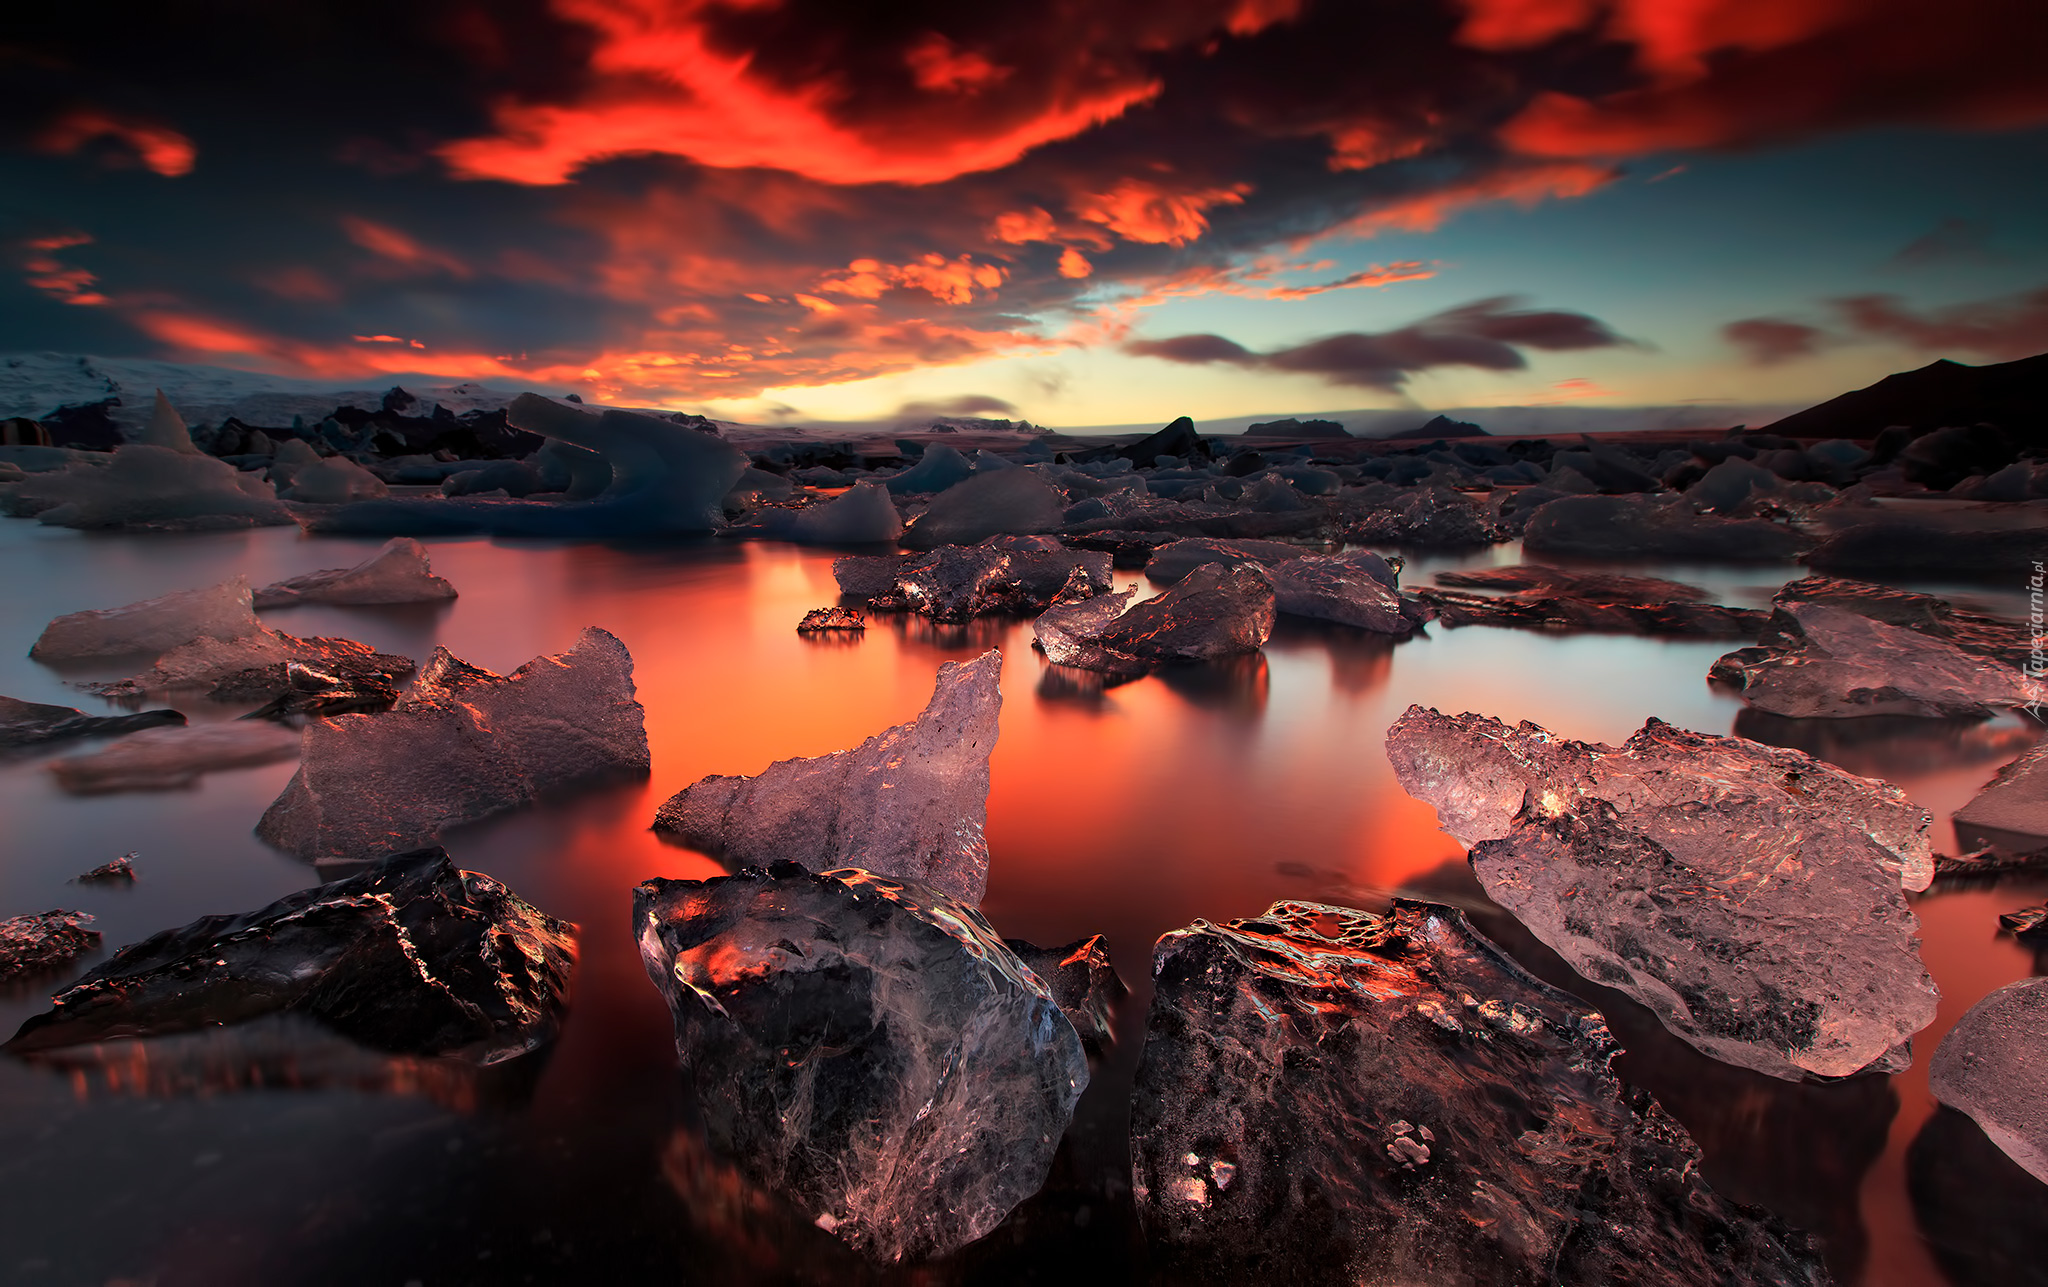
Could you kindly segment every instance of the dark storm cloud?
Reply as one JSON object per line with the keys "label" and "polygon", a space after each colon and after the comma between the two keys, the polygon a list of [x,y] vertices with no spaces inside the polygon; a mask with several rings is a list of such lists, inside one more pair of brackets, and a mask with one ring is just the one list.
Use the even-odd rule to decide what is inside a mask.
{"label": "dark storm cloud", "polygon": [[[1331,282],[1288,266],[1288,248],[1321,234],[1431,229],[1470,204],[1576,198],[1612,179],[1611,157],[1656,147],[1751,142],[1871,119],[2026,121],[2048,115],[2048,101],[2011,0],[1954,4],[1922,47],[1857,7],[1714,0],[1675,12],[1649,1],[1085,0],[852,7],[820,0],[761,5],[683,0],[433,0],[277,5],[201,0],[184,6],[41,6],[9,20],[10,152],[0,159],[0,232],[18,269],[0,307],[0,346],[150,352],[301,372],[396,370],[587,383],[648,396],[699,398],[865,376],[1048,344],[1107,295],[1126,304],[1090,323],[1105,335],[1145,300],[1217,290],[1281,299],[1427,276],[1426,265],[1387,264]],[[1473,320],[1434,338],[1482,366],[1551,340],[1598,339],[1535,315]],[[1334,347],[1285,358],[1360,384],[1390,379],[1412,355]],[[1808,63],[1829,39],[1876,51],[1819,74]],[[1913,92],[1874,103],[1915,73]]]}
{"label": "dark storm cloud", "polygon": [[1598,320],[1582,314],[1549,310],[1516,310],[1510,297],[1496,297],[1461,306],[1394,330],[1378,333],[1344,332],[1268,352],[1254,352],[1220,335],[1196,334],[1125,344],[1127,353],[1189,364],[1225,363],[1282,373],[1317,375],[1333,383],[1399,392],[1411,375],[1440,366],[1463,366],[1496,371],[1523,370],[1528,364],[1521,347],[1563,352],[1627,344]]}
{"label": "dark storm cloud", "polygon": [[902,418],[997,415],[1007,417],[1015,414],[1018,408],[1007,400],[990,395],[968,394],[940,400],[917,400],[903,403],[895,413]]}

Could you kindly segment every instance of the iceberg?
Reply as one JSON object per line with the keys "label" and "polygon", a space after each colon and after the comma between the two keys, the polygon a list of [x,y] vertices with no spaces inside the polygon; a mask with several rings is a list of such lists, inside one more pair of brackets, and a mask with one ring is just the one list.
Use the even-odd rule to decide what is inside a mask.
{"label": "iceberg", "polygon": [[615,410],[592,414],[530,393],[520,395],[506,411],[510,426],[597,454],[596,462],[573,456],[571,498],[595,481],[600,467],[610,473],[602,491],[588,499],[543,500],[470,497],[396,497],[354,502],[308,520],[309,531],[382,535],[461,534],[604,537],[710,532],[724,525],[723,499],[749,466],[747,455],[717,435],[651,415]]}
{"label": "iceberg", "polygon": [[988,851],[984,834],[990,758],[999,730],[1001,653],[993,650],[970,662],[948,662],[940,668],[931,701],[917,718],[873,736],[856,748],[814,758],[779,761],[755,777],[714,775],[699,780],[659,806],[654,829],[739,867],[790,860],[816,871],[856,865],[890,878],[915,880],[969,907],[979,903],[987,881]]}
{"label": "iceberg", "polygon": [[117,447],[105,464],[73,463],[62,470],[31,474],[14,486],[14,509],[34,514],[43,524],[85,529],[129,528],[180,531],[218,530],[291,524],[294,520],[266,482],[221,460],[168,447],[139,443]]}
{"label": "iceberg", "polygon": [[1175,540],[1161,546],[1153,552],[1144,569],[1147,579],[1160,584],[1175,584],[1198,567],[1210,564],[1234,565],[1242,563],[1259,563],[1270,569],[1310,553],[1304,547],[1280,542],[1253,539],[1231,540],[1198,537]]}
{"label": "iceberg", "polygon": [[335,505],[386,496],[390,490],[384,481],[349,459],[337,456],[318,460],[292,472],[290,486],[281,493],[282,499],[311,504]]}
{"label": "iceberg", "polygon": [[441,601],[456,597],[457,592],[447,580],[433,574],[426,548],[410,537],[394,537],[368,559],[348,569],[324,569],[268,585],[254,593],[253,606],[258,609],[272,609],[306,603],[323,603],[343,605],[381,605]]}
{"label": "iceberg", "polygon": [[1086,609],[1084,604],[1064,604],[1040,618],[1033,628],[1039,643],[1053,662],[1129,676],[1166,664],[1217,660],[1258,651],[1270,636],[1275,620],[1274,582],[1263,567],[1256,564],[1204,564],[1159,595],[1111,615],[1107,606]]}
{"label": "iceberg", "polygon": [[96,948],[102,939],[99,932],[85,928],[95,919],[90,915],[74,911],[55,910],[45,913],[0,919],[0,982],[26,975],[55,969]]}
{"label": "iceberg", "polygon": [[159,709],[118,716],[90,716],[75,708],[22,701],[0,695],[0,750],[84,737],[116,736],[148,729],[184,724],[186,716],[174,710]]}
{"label": "iceberg", "polygon": [[2030,978],[1991,991],[1962,1017],[1936,1050],[1929,1067],[1929,1089],[1939,1102],[1969,1115],[2007,1156],[2043,1183],[2048,1183],[2048,1068],[2040,1057],[2048,1041],[2048,978]]}
{"label": "iceberg", "polygon": [[1082,1042],[1055,999],[973,908],[914,881],[895,881],[858,868],[818,873],[787,861],[705,881],[649,880],[634,890],[634,924],[648,976],[671,1006],[678,1055],[715,1149],[817,1224],[878,1262],[943,1256],[987,1234],[1042,1185],[1088,1076]]}
{"label": "iceberg", "polygon": [[1436,807],[1447,831],[1471,845],[1471,867],[1487,893],[1583,976],[1643,1003],[1677,1036],[1713,1058],[1787,1080],[1819,1080],[1903,1067],[1905,1043],[1933,1020],[1939,994],[1919,955],[1918,922],[1903,895],[1932,881],[1925,817],[1895,788],[1847,774],[1797,752],[1687,732],[1652,720],[1620,748],[1554,740],[1537,727],[1411,708],[1388,732],[1388,753],[1403,788]]}
{"label": "iceberg", "polygon": [[1029,469],[1014,469],[976,475],[941,492],[903,535],[902,544],[913,550],[930,550],[942,545],[973,545],[995,535],[1049,533],[1061,528],[1066,501],[1062,495]]}
{"label": "iceberg", "polygon": [[308,1017],[365,1046],[390,1053],[458,1057],[482,1064],[501,1063],[545,1045],[558,1033],[576,958],[575,926],[541,912],[486,875],[458,870],[441,849],[400,854],[356,876],[296,892],[252,913],[208,916],[130,946],[54,997],[51,1009],[28,1018],[4,1048],[23,1054],[112,1039],[179,1033],[285,1013]]}
{"label": "iceberg", "polygon": [[197,640],[233,640],[262,633],[263,628],[252,609],[252,596],[246,579],[239,576],[216,585],[173,593],[111,609],[81,611],[56,617],[47,625],[31,649],[30,657],[48,663],[68,663],[102,658],[162,653]]}
{"label": "iceberg", "polygon": [[927,448],[923,456],[915,465],[887,479],[884,484],[889,493],[899,495],[942,492],[969,478],[974,470],[962,453],[945,444],[935,444]]}
{"label": "iceberg", "polygon": [[1268,570],[1274,588],[1276,609],[1279,613],[1341,624],[1389,635],[1405,636],[1420,628],[1432,615],[1422,602],[1402,597],[1396,588],[1393,569],[1378,555],[1361,551],[1330,555],[1308,555],[1274,564]]}
{"label": "iceberg", "polygon": [[392,711],[314,719],[305,726],[299,770],[257,825],[259,838],[313,862],[358,862],[431,843],[446,828],[526,805],[549,789],[622,774],[645,773],[650,765],[643,710],[634,697],[631,656],[617,638],[593,626],[565,653],[535,658],[506,678],[468,664],[439,648]]}

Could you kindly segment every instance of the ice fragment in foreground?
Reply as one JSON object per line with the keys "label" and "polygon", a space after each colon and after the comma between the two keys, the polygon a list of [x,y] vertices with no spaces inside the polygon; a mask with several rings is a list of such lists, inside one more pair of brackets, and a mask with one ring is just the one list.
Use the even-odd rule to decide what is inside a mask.
{"label": "ice fragment in foreground", "polygon": [[255,592],[253,602],[257,609],[274,609],[308,602],[347,605],[379,605],[438,601],[456,598],[456,591],[450,583],[432,572],[426,548],[409,537],[395,537],[385,543],[372,557],[348,569],[324,569],[275,583]]}
{"label": "ice fragment in foreground", "polygon": [[714,1148],[828,1231],[882,1262],[944,1255],[986,1234],[1041,1186],[1088,1077],[1082,1042],[1057,1002],[972,908],[921,885],[850,868],[816,875],[791,862],[703,881],[649,880],[634,891],[634,924],[649,977],[670,1003],[684,1075],[695,1091]]}
{"label": "ice fragment in foreground", "polygon": [[102,938],[98,932],[84,928],[95,920],[91,915],[73,911],[56,910],[40,914],[0,919],[0,982],[20,975],[58,967],[95,948]]}
{"label": "ice fragment in foreground", "polygon": [[1411,708],[1388,732],[1388,753],[1403,787],[1436,807],[1447,831],[1474,844],[1471,864],[1485,891],[1590,981],[1619,989],[1652,1010],[1670,1031],[1713,1058],[1789,1080],[1845,1077],[1878,1064],[1891,1071],[1907,1040],[1933,1020],[1938,993],[1920,958],[1917,923],[1901,887],[1924,888],[1932,876],[1923,814],[1892,787],[1846,774],[1796,752],[1687,732],[1653,720],[1620,748],[1557,740],[1535,727]]}
{"label": "ice fragment in foreground", "polygon": [[258,835],[269,843],[313,861],[365,860],[430,843],[445,828],[525,805],[544,790],[603,777],[646,772],[650,761],[642,707],[634,698],[631,658],[622,642],[603,630],[589,627],[570,651],[534,659],[506,678],[468,665],[441,648],[392,711],[313,720],[306,726],[299,770],[258,824]]}
{"label": "ice fragment in foreground", "polygon": [[53,1008],[27,1020],[6,1047],[16,1054],[115,1038],[188,1031],[287,1011],[307,1016],[366,1046],[393,1053],[460,1056],[482,1063],[497,1063],[544,1045],[557,1033],[575,963],[575,926],[541,913],[487,875],[457,870],[442,850],[428,849],[394,857],[356,876],[294,893],[250,914],[209,916],[130,946],[53,998]]}
{"label": "ice fragment in foreground", "polygon": [[2048,1032],[2048,978],[2031,978],[2001,987],[1988,994],[1965,1014],[1937,1048],[1929,1068],[1929,1089],[1939,1101],[1969,1115],[2006,1154],[2042,1182],[2048,1183]]}
{"label": "ice fragment in foreground", "polygon": [[1258,918],[1194,926],[1163,936],[1154,952],[1155,994],[1131,1106],[1134,1193],[1141,1221],[1176,1282],[1435,1285],[1496,1284],[1824,1284],[1828,1276],[1805,1242],[1766,1214],[1719,1198],[1699,1177],[1698,1147],[1648,1095],[1626,1089],[1607,1069],[1614,1045],[1600,1016],[1525,973],[1450,908],[1398,899],[1385,916],[1317,904],[1280,901]]}
{"label": "ice fragment in foreground", "polygon": [[1052,661],[1117,674],[1138,674],[1163,664],[1214,660],[1258,651],[1270,636],[1276,615],[1273,582],[1267,571],[1257,564],[1204,564],[1159,595],[1111,616],[1107,608],[1084,610],[1088,604],[1061,605],[1033,624],[1041,644]]}
{"label": "ice fragment in foreground", "polygon": [[1422,626],[1429,612],[1415,600],[1404,599],[1394,586],[1392,571],[1379,555],[1358,551],[1332,555],[1309,555],[1276,564],[1268,569],[1275,591],[1276,610],[1284,614],[1338,623],[1384,634],[1406,636]]}
{"label": "ice fragment in foreground", "polygon": [[1960,838],[1987,839],[2025,849],[2035,848],[2048,839],[2048,742],[2043,742],[1998,770],[1992,780],[1953,817]]}
{"label": "ice fragment in foreground", "polygon": [[654,827],[737,867],[792,860],[816,872],[856,864],[881,875],[918,881],[969,906],[978,904],[985,888],[988,864],[985,828],[990,756],[999,730],[1001,653],[993,650],[968,663],[948,662],[940,668],[931,701],[920,715],[845,751],[774,763],[756,777],[711,775],[684,789],[659,807]]}

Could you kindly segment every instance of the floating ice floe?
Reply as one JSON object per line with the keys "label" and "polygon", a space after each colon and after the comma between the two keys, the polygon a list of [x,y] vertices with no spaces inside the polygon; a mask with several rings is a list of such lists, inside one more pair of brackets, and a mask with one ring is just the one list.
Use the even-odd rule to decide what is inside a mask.
{"label": "floating ice floe", "polygon": [[459,1057],[487,1065],[517,1057],[554,1039],[566,1004],[576,956],[575,926],[544,914],[486,875],[456,869],[444,851],[432,849],[395,856],[359,875],[294,893],[250,914],[209,916],[130,946],[53,998],[52,1008],[27,1020],[5,1048],[21,1055],[107,1039],[177,1033],[287,1012],[308,1017],[365,1046],[393,1053]]}
{"label": "floating ice floe", "polygon": [[356,502],[307,520],[313,531],[386,535],[477,533],[542,536],[622,536],[709,532],[724,524],[723,500],[748,467],[747,455],[717,435],[654,416],[617,410],[592,414],[529,393],[520,395],[506,411],[509,425],[595,453],[597,462],[574,456],[579,479],[594,481],[601,465],[610,477],[595,496],[557,500],[468,497],[394,497]]}
{"label": "floating ice floe", "polygon": [[30,651],[31,658],[50,663],[70,663],[108,657],[159,654],[200,639],[231,640],[259,634],[263,629],[252,608],[252,597],[246,578],[239,576],[215,585],[172,593],[111,609],[81,611],[56,617],[47,625]]}
{"label": "floating ice floe", "polygon": [[254,592],[253,606],[258,609],[271,609],[306,603],[350,605],[382,605],[440,601],[455,598],[458,592],[447,580],[433,574],[426,548],[411,538],[395,536],[368,559],[348,569],[324,569],[268,585]]}
{"label": "floating ice floe", "polygon": [[2048,844],[2048,741],[2043,742],[1999,769],[1991,781],[1954,815],[1955,827],[1966,843],[1980,839],[2022,849],[2034,849]]}
{"label": "floating ice floe", "polygon": [[1450,908],[1398,899],[1384,916],[1314,903],[1278,902],[1260,917],[1190,927],[1163,936],[1154,951],[1155,992],[1131,1104],[1133,1192],[1140,1220],[1171,1281],[1459,1285],[1473,1283],[1826,1284],[1815,1249],[1765,1213],[1721,1199],[1701,1178],[1698,1146],[1648,1095],[1623,1086],[1608,1069],[1615,1047],[1599,1015],[1526,973]]}
{"label": "floating ice floe", "polygon": [[884,484],[889,492],[898,495],[941,492],[969,478],[973,472],[971,463],[956,449],[945,444],[930,445],[916,464],[888,478]]}
{"label": "floating ice floe", "polygon": [[290,524],[294,519],[266,482],[223,461],[169,447],[138,443],[117,447],[104,464],[77,462],[57,471],[31,474],[11,486],[10,512],[37,517],[43,524],[88,529],[127,528],[179,531],[215,530]]}
{"label": "floating ice floe", "polygon": [[506,678],[467,664],[440,648],[392,710],[315,719],[304,728],[300,769],[258,822],[257,834],[267,842],[312,862],[361,862],[432,843],[444,829],[528,804],[542,792],[580,782],[646,772],[650,762],[642,707],[634,698],[631,656],[619,639],[593,626],[565,653],[535,658]]}
{"label": "floating ice floe", "polygon": [[1903,897],[1933,879],[1927,815],[1889,785],[1851,775],[1799,752],[1681,730],[1653,719],[1619,748],[1555,739],[1539,727],[1411,707],[1388,732],[1388,754],[1403,788],[1437,808],[1444,829],[1471,848],[1471,866],[1488,894],[1589,980],[1619,990],[1651,1009],[1670,1031],[1713,1058],[1789,1080],[1836,1078],[1904,1066],[1906,1042],[1934,1018],[1938,992],[1920,957],[1917,919]]}
{"label": "floating ice floe", "polygon": [[1282,614],[1337,623],[1384,634],[1405,636],[1420,628],[1433,614],[1422,602],[1399,594],[1394,569],[1377,554],[1358,551],[1329,555],[1308,555],[1278,563],[1267,568],[1274,587],[1276,610]]}
{"label": "floating ice floe", "polygon": [[1106,600],[1124,601],[1123,596],[1104,596],[1105,603],[1058,603],[1034,622],[1034,637],[1052,662],[1123,675],[1141,674],[1159,665],[1214,660],[1258,651],[1271,635],[1276,613],[1274,583],[1265,568],[1255,564],[1205,564],[1161,594],[1112,614]]}
{"label": "floating ice floe", "polygon": [[1174,540],[1158,547],[1144,566],[1147,579],[1165,585],[1175,584],[1198,567],[1211,564],[1231,566],[1243,563],[1258,563],[1270,569],[1310,553],[1301,546],[1255,539],[1230,540],[1197,537]]}
{"label": "floating ice floe", "polygon": [[75,708],[22,701],[0,695],[0,749],[27,746],[75,738],[113,736],[185,723],[185,716],[178,711],[161,709],[116,716],[91,716]]}
{"label": "floating ice floe", "polygon": [[1524,548],[1531,552],[1600,558],[1637,557],[1747,561],[1790,560],[1813,546],[1813,540],[1790,527],[1758,519],[1735,519],[1696,514],[1682,497],[1666,499],[1632,496],[1573,496],[1550,501],[1531,513],[1523,533]]}
{"label": "floating ice floe", "polygon": [[923,885],[852,868],[819,874],[788,862],[702,881],[650,880],[634,891],[634,923],[647,974],[670,1004],[678,1054],[715,1150],[815,1223],[880,1262],[945,1255],[983,1236],[1041,1186],[1088,1077],[1082,1041],[1055,999],[972,907]]}
{"label": "floating ice floe", "polygon": [[1001,653],[992,650],[969,663],[948,662],[940,668],[931,701],[915,719],[887,730],[847,751],[774,763],[755,777],[711,775],[682,790],[659,807],[654,828],[739,867],[790,859],[814,871],[857,865],[880,875],[918,881],[969,906],[979,903],[987,881],[988,851],[984,835],[990,756],[999,730]]}
{"label": "floating ice floe", "polygon": [[0,919],[0,982],[27,974],[54,969],[97,947],[101,938],[99,932],[85,928],[95,919],[90,915],[74,911],[55,910],[45,913]]}
{"label": "floating ice floe", "polygon": [[1929,1089],[1938,1101],[1971,1116],[1998,1147],[2037,1179],[2048,1184],[2048,1065],[2041,1056],[2048,1043],[2048,978],[2029,978],[1991,991],[1962,1017],[1937,1049],[1929,1067]]}
{"label": "floating ice floe", "polygon": [[93,753],[56,759],[47,765],[64,791],[79,794],[178,789],[193,786],[205,773],[274,763],[298,756],[301,738],[296,731],[267,721],[239,721],[154,729],[134,734]]}
{"label": "floating ice floe", "polygon": [[295,471],[289,487],[279,493],[283,499],[310,504],[336,505],[386,496],[390,490],[385,482],[360,465],[346,458],[337,456],[318,460]]}
{"label": "floating ice floe", "polygon": [[1765,643],[1724,656],[1710,670],[1711,677],[1738,686],[1745,703],[1770,713],[1795,718],[1843,718],[1884,715],[1935,718],[1982,718],[2003,710],[2048,704],[2048,685],[2017,665],[1973,653],[1931,633],[1891,624],[1824,601],[1781,602],[1770,620]]}
{"label": "floating ice floe", "polygon": [[914,550],[930,550],[942,545],[974,545],[994,535],[1049,533],[1061,528],[1066,502],[1062,495],[1030,470],[1018,469],[976,475],[940,493],[902,536],[903,545]]}

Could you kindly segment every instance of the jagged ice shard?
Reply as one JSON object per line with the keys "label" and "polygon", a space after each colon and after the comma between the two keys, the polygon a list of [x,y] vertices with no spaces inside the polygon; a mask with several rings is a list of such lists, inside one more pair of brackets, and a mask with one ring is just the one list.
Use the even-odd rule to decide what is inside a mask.
{"label": "jagged ice shard", "polygon": [[1154,953],[1155,994],[1131,1106],[1134,1193],[1141,1221],[1175,1282],[1524,1287],[1554,1284],[1826,1284],[1828,1276],[1805,1242],[1764,1213],[1721,1199],[1699,1177],[1699,1148],[1648,1095],[1624,1087],[1607,1068],[1615,1047],[1599,1015],[1526,973],[1450,908],[1398,899],[1385,916],[1305,902],[1277,902],[1261,917],[1215,925],[1202,921],[1161,938]]}
{"label": "jagged ice shard", "polygon": [[576,959],[575,926],[537,911],[490,877],[456,869],[443,850],[431,849],[399,855],[359,875],[297,892],[249,914],[208,916],[130,946],[54,997],[52,1009],[29,1018],[5,1048],[19,1054],[111,1039],[191,1031],[286,1012],[309,1017],[364,1045],[391,1053],[461,1057],[487,1064],[513,1058],[552,1040],[559,1028]]}
{"label": "jagged ice shard", "polygon": [[1041,1186],[1088,1077],[1081,1040],[1053,997],[972,908],[924,886],[853,869],[814,874],[792,862],[702,881],[650,880],[634,890],[634,923],[643,962],[673,1013],[679,1059],[696,1095],[713,1146],[820,1226],[881,1262],[944,1255],[986,1234]]}
{"label": "jagged ice shard", "polygon": [[2048,977],[2017,981],[1991,992],[1968,1011],[1944,1039],[1929,1065],[1929,1089],[1939,1101],[1970,1116],[2002,1151],[2043,1183],[2048,1183],[2048,1062],[2042,1055],[2048,1048]]}
{"label": "jagged ice shard", "polygon": [[535,658],[506,678],[469,665],[440,648],[392,711],[312,720],[304,730],[300,769],[258,824],[257,834],[268,843],[312,861],[361,861],[431,843],[445,828],[529,804],[540,792],[583,781],[647,771],[650,762],[642,707],[634,698],[631,656],[619,639],[593,626],[565,653]]}
{"label": "jagged ice shard", "polygon": [[1713,1058],[1789,1080],[1822,1079],[1902,1066],[1906,1041],[1933,1020],[1938,993],[1920,957],[1917,920],[1902,895],[1933,878],[1925,815],[1892,786],[1855,777],[1795,751],[1680,730],[1653,719],[1619,748],[1555,739],[1539,727],[1411,707],[1388,733],[1388,754],[1403,788],[1436,807],[1445,830],[1472,848],[1472,868],[1487,892],[1586,978],[1621,991],[1654,1011],[1669,1030]]}
{"label": "jagged ice shard", "polygon": [[409,537],[393,537],[368,559],[348,569],[325,569],[274,583],[254,592],[253,607],[271,609],[306,603],[349,605],[383,605],[440,601],[454,598],[458,592],[446,579],[433,574],[426,548]]}
{"label": "jagged ice shard", "polygon": [[857,865],[885,876],[917,881],[967,905],[979,904],[986,884],[989,851],[984,837],[990,757],[999,730],[1001,653],[993,650],[970,662],[948,662],[940,668],[931,701],[917,718],[880,733],[848,751],[777,762],[755,777],[711,775],[682,790],[659,807],[654,827],[739,868],[790,859],[814,871]]}

